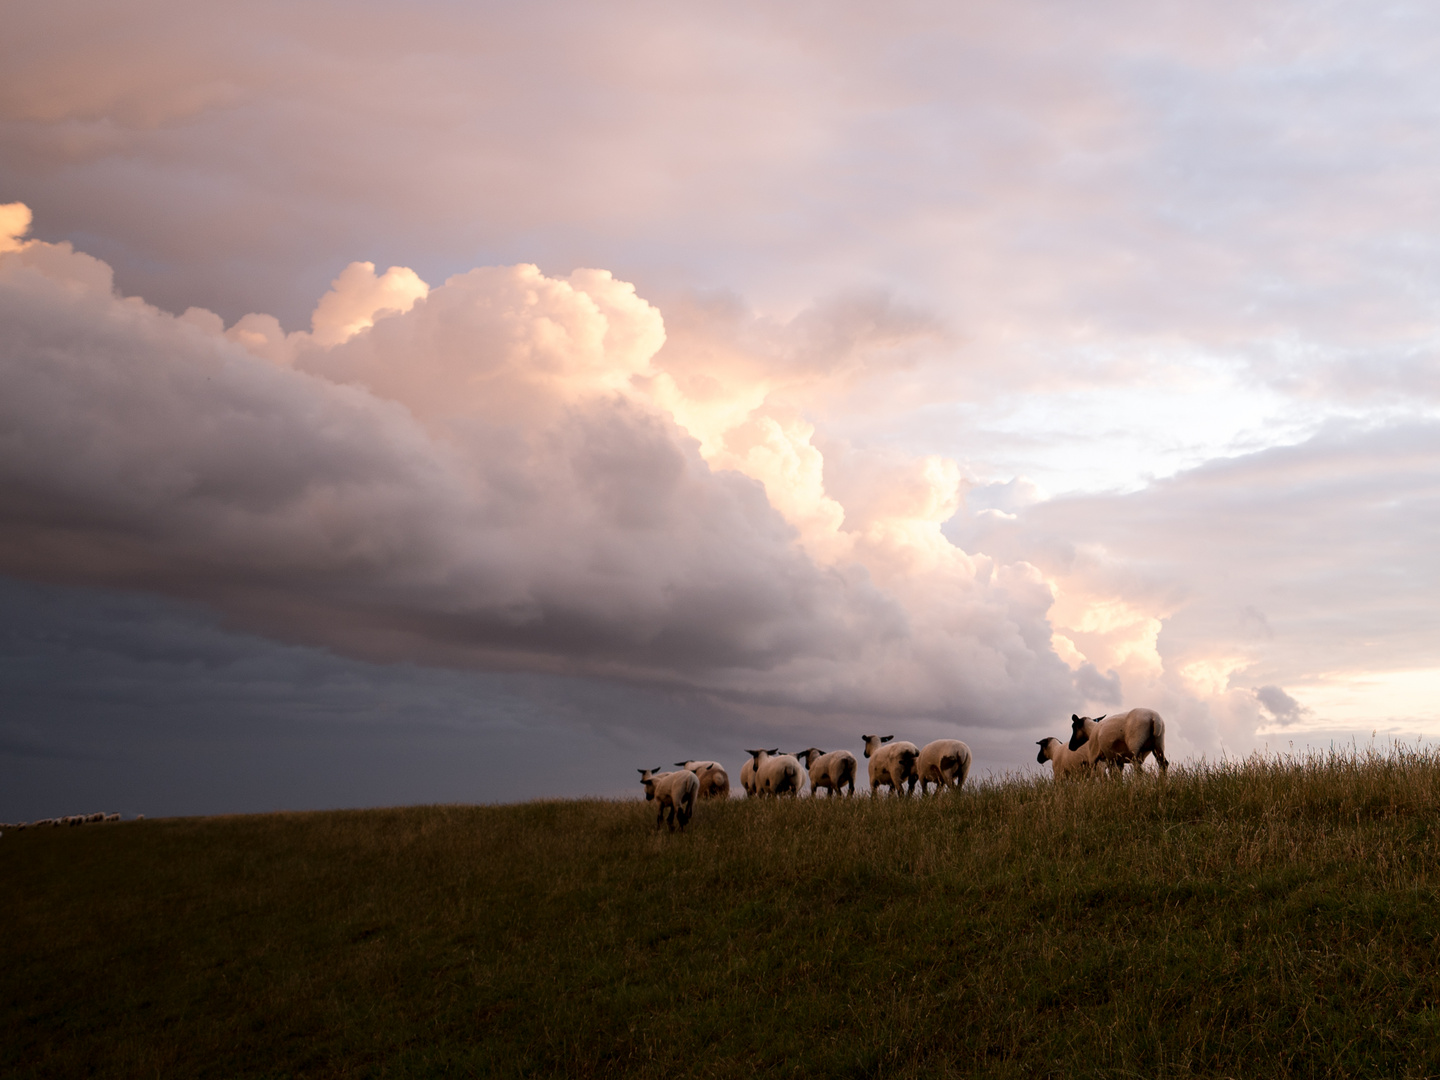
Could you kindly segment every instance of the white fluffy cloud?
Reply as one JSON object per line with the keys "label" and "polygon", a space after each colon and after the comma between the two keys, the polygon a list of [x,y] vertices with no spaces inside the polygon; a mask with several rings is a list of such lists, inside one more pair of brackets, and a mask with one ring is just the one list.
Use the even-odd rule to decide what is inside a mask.
{"label": "white fluffy cloud", "polygon": [[742,701],[1005,725],[1069,699],[1070,673],[1049,649],[1049,587],[1033,568],[966,554],[939,532],[959,501],[960,473],[950,462],[889,460],[882,481],[853,481],[855,515],[830,496],[810,426],[751,387],[743,364],[711,364],[720,386],[692,400],[678,352],[663,367],[661,314],[605,271],[578,271],[562,281],[528,266],[475,270],[430,289],[407,271],[352,264],[317,307],[312,330],[285,335],[269,317],[248,316],[226,330],[218,317],[194,308],[179,318],[113,293],[106,266],[65,246],[31,241],[0,256],[0,424],[0,570],[50,579],[140,587],[207,601],[247,626],[377,659],[586,672],[708,689]]}

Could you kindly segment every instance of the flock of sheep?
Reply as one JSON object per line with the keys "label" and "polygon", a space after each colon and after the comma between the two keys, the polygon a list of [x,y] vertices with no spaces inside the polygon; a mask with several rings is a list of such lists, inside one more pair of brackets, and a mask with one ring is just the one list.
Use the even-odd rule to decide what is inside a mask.
{"label": "flock of sheep", "polygon": [[[96,812],[96,813],[41,819],[31,822],[9,823],[0,823],[0,832],[7,830],[22,830],[28,828],[75,826],[97,823],[119,822],[123,816],[119,813]],[[143,819],[143,815],[138,815],[138,819]]]}
{"label": "flock of sheep", "polygon": [[[1169,767],[1164,751],[1164,721],[1154,710],[1139,708],[1124,713],[1093,718],[1072,715],[1072,734],[1068,743],[1054,737],[1039,740],[1038,763],[1050,762],[1055,779],[1074,778],[1122,769],[1129,762],[1137,772],[1152,753],[1163,773]],[[912,795],[918,782],[924,796],[933,782],[937,793],[943,787],[958,790],[964,783],[973,761],[969,747],[962,740],[936,740],[920,748],[908,741],[893,742],[893,736],[864,735],[864,745],[872,797],[884,786],[894,794]],[[813,747],[789,755],[776,749],[747,749],[750,759],[741,766],[740,782],[748,796],[799,796],[808,775],[812,798],[823,788],[832,796],[843,793],[853,797],[859,762],[851,752],[843,750],[826,753]],[[693,815],[697,800],[730,796],[729,774],[718,761],[677,761],[678,771],[639,769],[647,800],[658,803],[657,830],[668,820],[670,830],[683,829]]]}

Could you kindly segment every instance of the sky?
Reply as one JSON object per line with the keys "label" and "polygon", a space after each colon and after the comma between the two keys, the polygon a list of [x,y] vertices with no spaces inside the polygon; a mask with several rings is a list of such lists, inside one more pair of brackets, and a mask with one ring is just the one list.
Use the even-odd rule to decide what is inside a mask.
{"label": "sky", "polygon": [[861,733],[967,740],[980,775],[1036,774],[1035,739],[1067,733],[1070,716],[1150,706],[1166,717],[1169,757],[1182,761],[1440,737],[1440,291],[1440,15],[1423,5],[1277,3],[731,4],[173,3],[38,4],[5,12],[0,70],[0,818],[112,810],[157,815],[637,793],[635,768],[713,757],[737,769],[750,745],[860,749]]}

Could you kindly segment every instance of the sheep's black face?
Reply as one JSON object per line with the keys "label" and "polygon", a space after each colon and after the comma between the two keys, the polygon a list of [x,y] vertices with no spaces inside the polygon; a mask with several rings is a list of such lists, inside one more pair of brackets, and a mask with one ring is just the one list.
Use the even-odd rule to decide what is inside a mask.
{"label": "sheep's black face", "polygon": [[1037,763],[1044,765],[1048,760],[1046,752],[1050,740],[1049,738],[1037,742],[1040,749],[1037,758]]}
{"label": "sheep's black face", "polygon": [[1072,713],[1072,736],[1067,747],[1072,751],[1076,751],[1087,742],[1088,738],[1085,732],[1085,719]]}

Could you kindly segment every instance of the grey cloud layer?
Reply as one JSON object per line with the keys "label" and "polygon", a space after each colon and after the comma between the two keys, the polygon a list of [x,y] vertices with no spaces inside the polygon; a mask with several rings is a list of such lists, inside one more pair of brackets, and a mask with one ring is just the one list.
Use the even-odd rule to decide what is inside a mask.
{"label": "grey cloud layer", "polygon": [[[302,344],[293,368],[263,359],[215,333],[200,315],[179,319],[103,290],[103,265],[38,244],[0,262],[0,571],[55,580],[145,588],[215,603],[245,626],[375,659],[588,672],[709,689],[741,700],[996,723],[1068,692],[1069,674],[1048,649],[1047,589],[1022,571],[999,568],[992,582],[963,577],[900,593],[878,587],[861,564],[822,568],[808,559],[756,480],[707,466],[694,442],[663,413],[604,383],[644,333],[646,308],[605,275],[591,275],[589,295],[521,268],[467,274],[333,350]],[[37,271],[43,261],[100,275],[88,285]]]}

